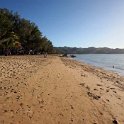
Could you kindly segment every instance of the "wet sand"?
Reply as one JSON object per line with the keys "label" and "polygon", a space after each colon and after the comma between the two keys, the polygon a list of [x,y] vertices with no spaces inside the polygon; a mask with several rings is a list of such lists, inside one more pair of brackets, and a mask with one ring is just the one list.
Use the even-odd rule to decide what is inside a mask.
{"label": "wet sand", "polygon": [[119,76],[119,75],[102,69],[96,68],[86,64],[82,63],[66,58],[61,58],[54,56],[49,56],[48,58],[44,58],[40,56],[13,56],[8,57],[0,57],[0,119],[0,124],[117,124],[124,124],[124,78]]}

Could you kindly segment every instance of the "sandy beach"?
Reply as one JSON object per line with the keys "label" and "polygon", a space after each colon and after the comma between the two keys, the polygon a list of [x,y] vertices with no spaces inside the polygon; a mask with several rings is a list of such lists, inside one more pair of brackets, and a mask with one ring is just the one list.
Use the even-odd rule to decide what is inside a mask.
{"label": "sandy beach", "polygon": [[68,58],[64,58],[56,56],[48,56],[48,58],[44,58],[40,56],[16,56],[0,57],[0,124],[124,124],[124,77],[119,76],[118,74],[114,73],[82,63],[76,61]]}

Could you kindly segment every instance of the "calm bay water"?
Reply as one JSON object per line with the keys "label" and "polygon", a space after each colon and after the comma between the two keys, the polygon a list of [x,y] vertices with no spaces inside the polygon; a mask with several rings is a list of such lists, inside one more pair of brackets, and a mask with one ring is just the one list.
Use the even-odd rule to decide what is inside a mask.
{"label": "calm bay water", "polygon": [[[117,72],[122,75],[124,76],[124,54],[76,54],[76,55],[75,59],[81,62],[84,62],[98,67],[102,67],[102,68],[116,72]],[[113,67],[114,65],[114,69]]]}

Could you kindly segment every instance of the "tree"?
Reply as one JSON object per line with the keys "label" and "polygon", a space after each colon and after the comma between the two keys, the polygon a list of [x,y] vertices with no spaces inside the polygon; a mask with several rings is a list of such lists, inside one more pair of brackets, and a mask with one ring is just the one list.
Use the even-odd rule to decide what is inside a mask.
{"label": "tree", "polygon": [[16,53],[13,51],[17,51],[18,48],[22,47],[24,49],[25,53],[27,53],[31,50],[39,52],[41,52],[45,51],[51,53],[53,48],[52,42],[45,37],[43,37],[41,32],[38,28],[35,23],[31,22],[30,21],[20,17],[17,12],[15,13],[12,12],[7,9],[0,9],[0,53],[3,53],[3,50],[6,49],[10,49],[13,55],[14,54]]}
{"label": "tree", "polygon": [[[13,32],[11,32],[6,39],[5,39],[1,42],[1,46],[2,46],[4,50],[6,55],[12,54],[11,53],[12,50],[15,51],[16,54],[19,47],[20,49],[21,45],[21,42],[20,44],[19,39],[17,35]],[[9,53],[8,54],[8,52],[9,52]]]}

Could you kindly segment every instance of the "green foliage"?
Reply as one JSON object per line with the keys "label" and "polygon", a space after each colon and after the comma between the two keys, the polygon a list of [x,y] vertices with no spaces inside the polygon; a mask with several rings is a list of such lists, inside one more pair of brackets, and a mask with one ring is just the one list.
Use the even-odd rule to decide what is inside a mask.
{"label": "green foliage", "polygon": [[9,49],[12,51],[16,49],[23,48],[25,53],[27,53],[31,50],[32,50],[36,53],[39,52],[43,52],[43,51],[47,52],[52,53],[53,49],[53,47],[52,42],[45,37],[42,36],[42,34],[38,28],[35,24],[36,23],[30,22],[30,21],[20,17],[18,14],[19,13],[12,13],[14,12],[7,10],[9,9],[0,9],[0,55],[1,54],[4,52],[1,52],[2,50],[10,48]]}
{"label": "green foliage", "polygon": [[11,48],[9,49],[13,48],[17,48],[21,45],[18,44],[20,44],[18,36],[13,32],[12,32],[8,34],[8,37],[7,35],[5,40],[2,41],[4,42],[1,42],[1,45],[4,46],[2,47],[6,49],[7,48]]}

